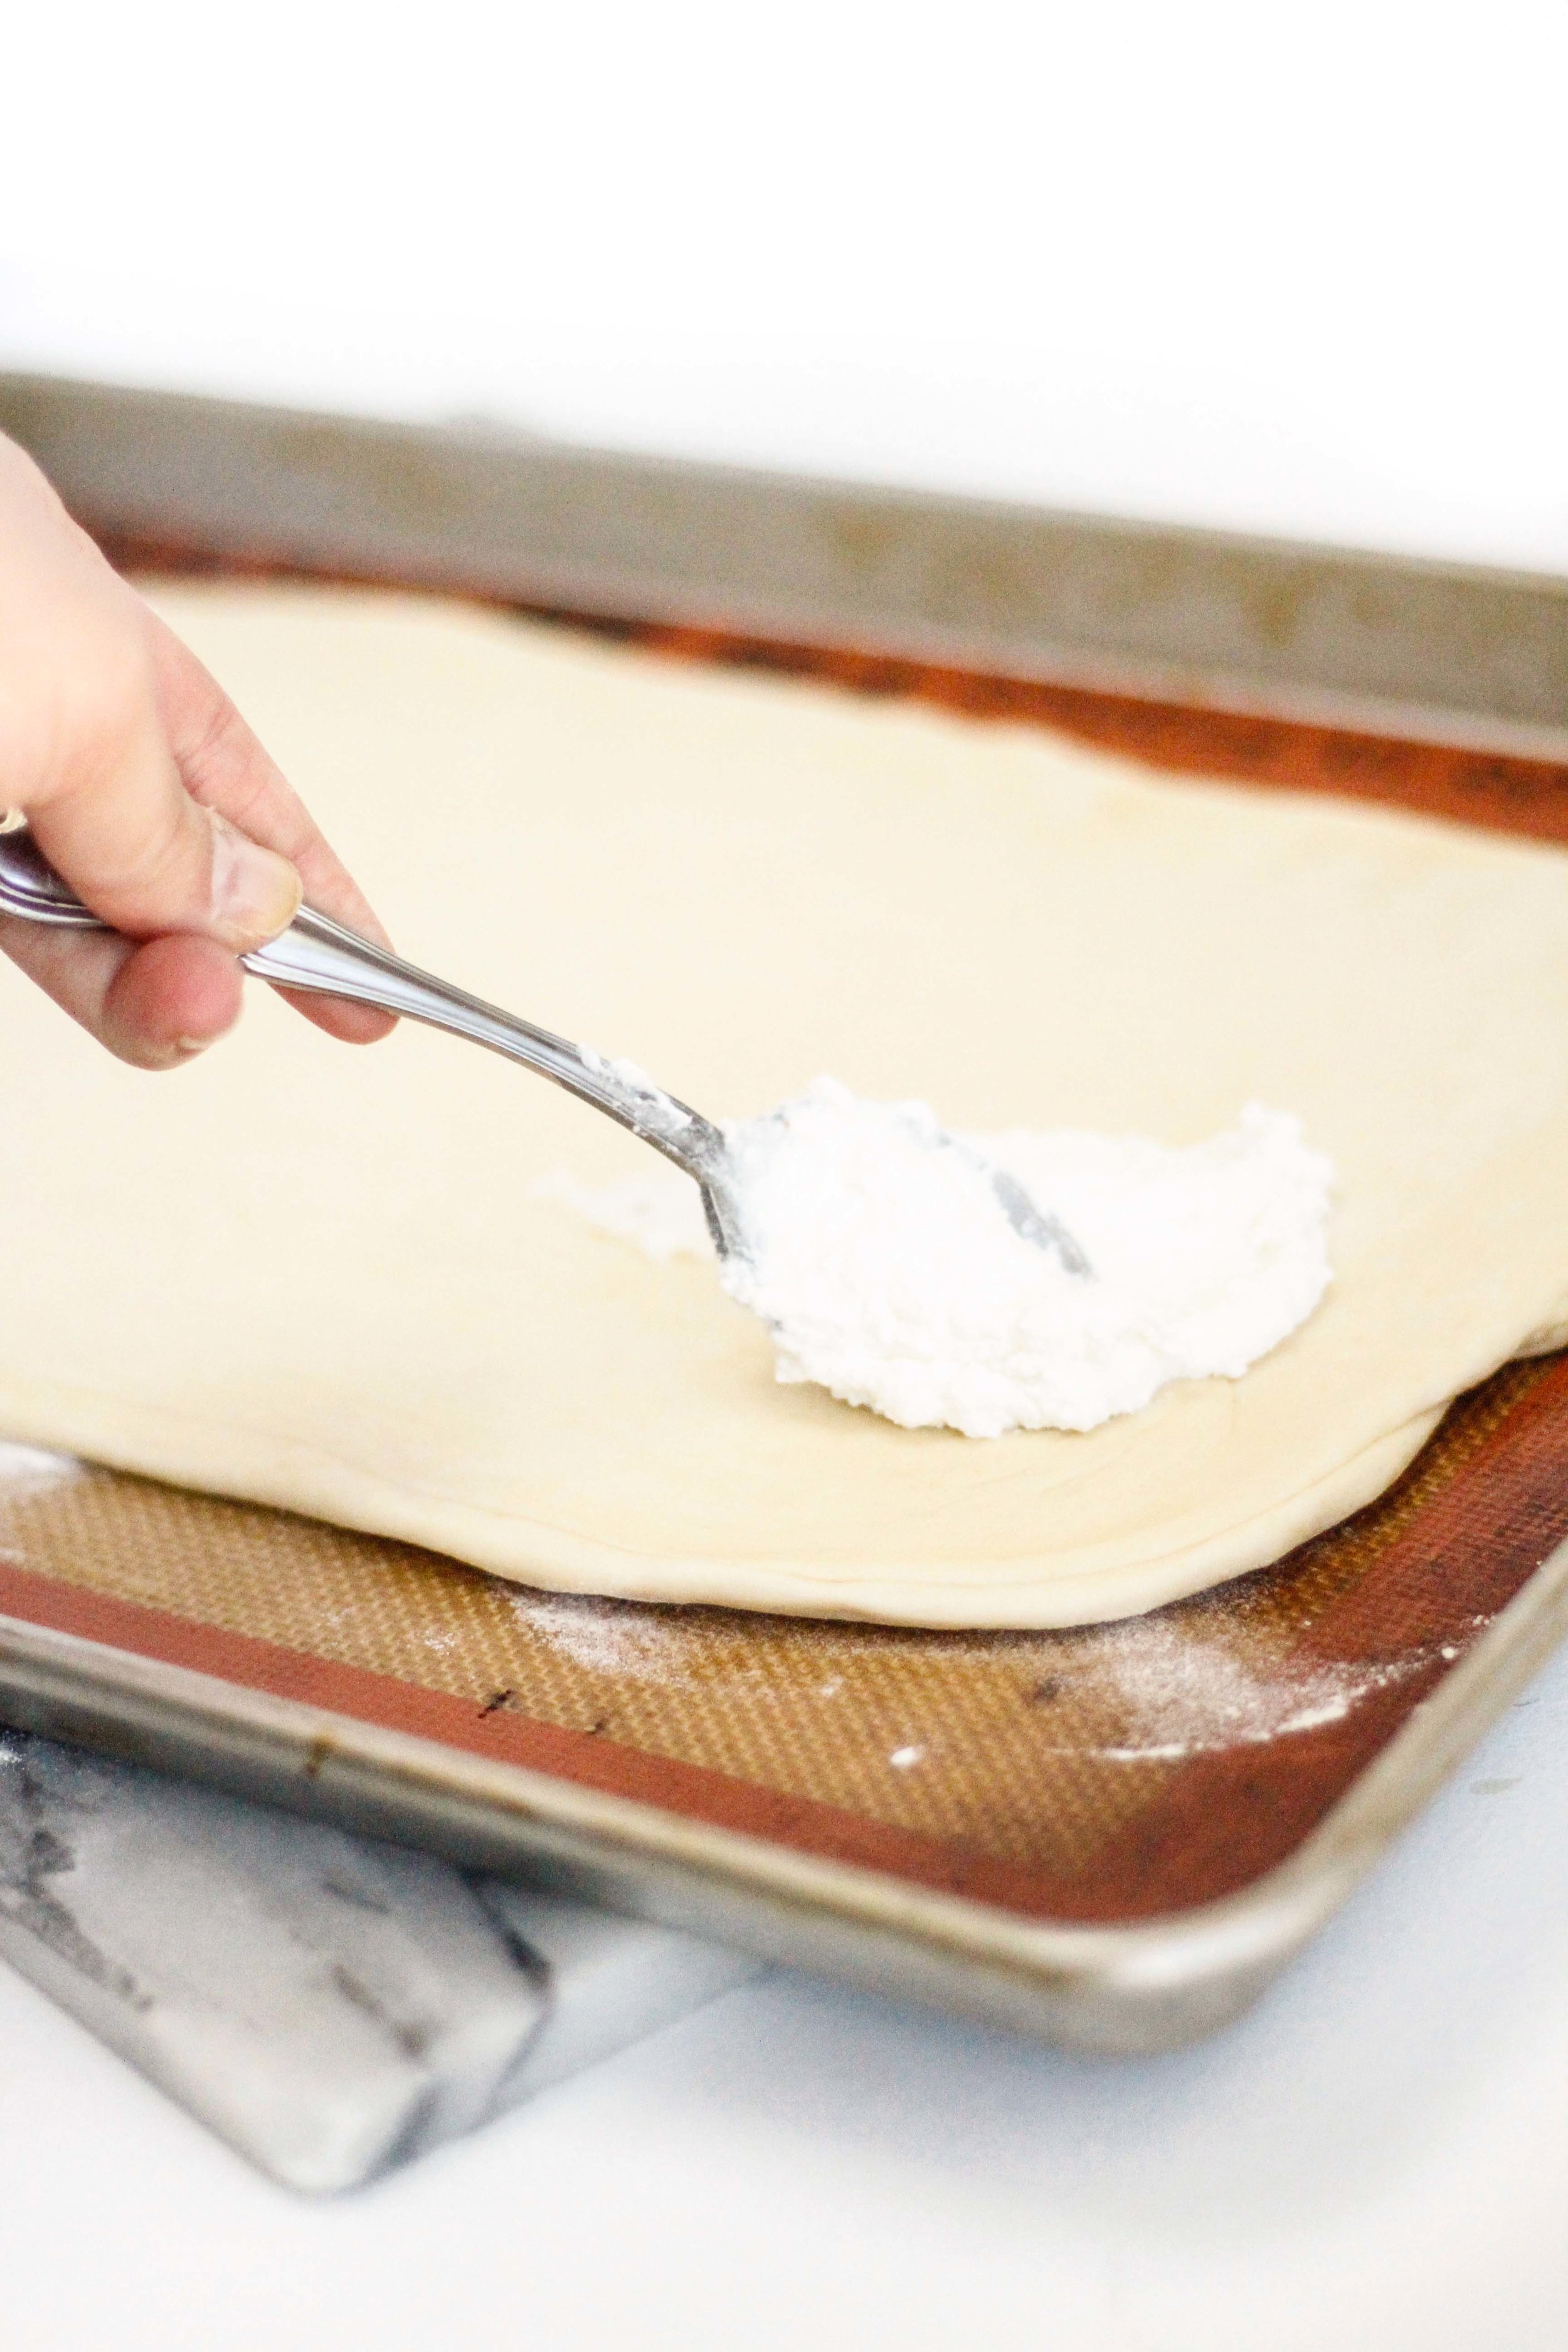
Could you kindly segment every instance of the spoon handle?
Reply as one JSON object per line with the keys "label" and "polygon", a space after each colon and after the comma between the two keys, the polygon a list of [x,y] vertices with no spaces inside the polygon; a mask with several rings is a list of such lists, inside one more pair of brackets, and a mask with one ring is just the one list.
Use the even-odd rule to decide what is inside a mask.
{"label": "spoon handle", "polygon": [[[239,960],[246,971],[287,989],[361,1002],[459,1035],[534,1069],[611,1117],[702,1181],[722,1150],[721,1139],[705,1119],[646,1080],[635,1081],[604,1056],[526,1022],[421,970],[313,909],[302,907],[286,931]],[[0,910],[41,925],[107,931],[49,865],[25,826],[0,832]]]}

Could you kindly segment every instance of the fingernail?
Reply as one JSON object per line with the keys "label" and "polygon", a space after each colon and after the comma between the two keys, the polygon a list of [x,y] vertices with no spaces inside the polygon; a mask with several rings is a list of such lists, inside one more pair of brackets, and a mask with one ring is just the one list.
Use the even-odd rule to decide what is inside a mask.
{"label": "fingernail", "polygon": [[293,866],[282,856],[254,843],[220,814],[213,814],[212,918],[215,937],[237,953],[247,952],[279,935],[293,919],[302,900],[301,882]]}
{"label": "fingernail", "polygon": [[237,1024],[239,1016],[237,1012],[234,1019],[207,1035],[181,1035],[173,1040],[172,1050],[180,1059],[188,1059],[204,1053],[216,1044],[231,1034]]}

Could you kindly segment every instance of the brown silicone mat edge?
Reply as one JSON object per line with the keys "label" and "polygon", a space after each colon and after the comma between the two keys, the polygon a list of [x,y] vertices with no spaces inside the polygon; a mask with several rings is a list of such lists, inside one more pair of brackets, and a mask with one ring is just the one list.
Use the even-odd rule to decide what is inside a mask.
{"label": "brown silicone mat edge", "polygon": [[1292,1856],[1240,1895],[1171,1919],[1109,1931],[1021,1922],[959,1897],[921,1894],[880,1874],[805,1856],[508,1765],[498,1766],[402,1731],[395,1733],[0,1615],[0,1679],[10,1719],[47,1735],[76,1740],[448,1854],[457,1862],[525,1874],[615,1907],[718,1936],[759,1952],[1092,2051],[1125,2054],[1172,2049],[1222,2026],[1246,2007],[1343,1900],[1568,1632],[1568,1542],[1548,1557],[1486,1633]]}
{"label": "brown silicone mat edge", "polygon": [[[55,1631],[629,1799],[684,1817],[1032,1918],[1117,1927],[1222,1900],[1268,1874],[1297,1848],[1568,1534],[1568,1356],[1509,1368],[1459,1402],[1388,1495],[1270,1569],[1142,1619],[1056,1633],[963,1636],[596,1604],[530,1595],[409,1548],[94,1469],[10,1506],[0,1567],[0,1612]],[[958,1745],[931,1765],[963,1777],[988,1751],[977,1825],[930,1834],[844,1775],[844,1741],[887,1666],[928,1723],[958,1694]],[[1128,1753],[1092,1680],[1108,1664],[1116,1691],[1153,1679],[1157,1733],[1190,1714],[1194,1687],[1214,1682],[1223,1707],[1184,1753]],[[795,1740],[826,1745],[838,1801],[815,1800],[780,1767],[776,1694],[824,1675],[853,1687],[795,1721]],[[622,1715],[647,1676],[650,1642],[673,1620],[684,1621],[664,1718]],[[560,1681],[539,1610],[607,1653],[602,1670]],[[1256,1720],[1235,1717],[1236,1698],[1268,1686],[1245,1678],[1249,1644],[1288,1698]],[[715,1703],[731,1732],[732,1769],[714,1769],[697,1738]],[[1033,1780],[1038,1807],[1033,1834],[1009,1848],[1005,1814],[1026,1801]],[[179,1608],[156,1604],[156,1582],[172,1556]],[[1058,1814],[1088,1807],[1087,1838],[1062,1837]],[[722,1683],[722,1663],[739,1644],[745,1675],[738,1695]],[[998,1749],[1010,1734],[1026,1742],[1010,1772]],[[294,1593],[292,1615],[278,1613],[279,1580]],[[480,1634],[466,1664],[460,1655],[466,1623]],[[882,1784],[896,1794],[912,1784],[895,1768]],[[342,1625],[363,1591],[363,1622]],[[204,1559],[229,1563],[190,1581]],[[1073,1702],[1089,1674],[1089,1706]]]}

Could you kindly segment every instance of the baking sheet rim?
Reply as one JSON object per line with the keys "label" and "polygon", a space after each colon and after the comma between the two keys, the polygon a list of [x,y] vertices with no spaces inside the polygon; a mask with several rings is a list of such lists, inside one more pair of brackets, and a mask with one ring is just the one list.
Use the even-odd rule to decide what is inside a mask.
{"label": "baking sheet rim", "polygon": [[1338,1906],[1568,1630],[1568,1540],[1559,1546],[1291,1855],[1235,1895],[1125,1927],[1041,1923],[966,1895],[919,1886],[863,1865],[813,1854],[580,1783],[9,1616],[0,1616],[0,1706],[18,1727],[110,1747],[143,1761],[478,1864],[528,1873],[616,1907],[871,1985],[1085,2048],[1126,2053],[1175,2047],[1236,2016]]}

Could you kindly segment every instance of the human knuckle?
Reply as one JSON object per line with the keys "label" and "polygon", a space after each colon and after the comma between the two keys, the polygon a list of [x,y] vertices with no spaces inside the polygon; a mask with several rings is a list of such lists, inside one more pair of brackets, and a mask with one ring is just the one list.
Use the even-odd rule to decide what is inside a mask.
{"label": "human knuckle", "polygon": [[183,763],[195,780],[211,772],[227,771],[242,761],[248,747],[248,731],[236,705],[220,689],[215,693],[189,742],[182,751]]}

